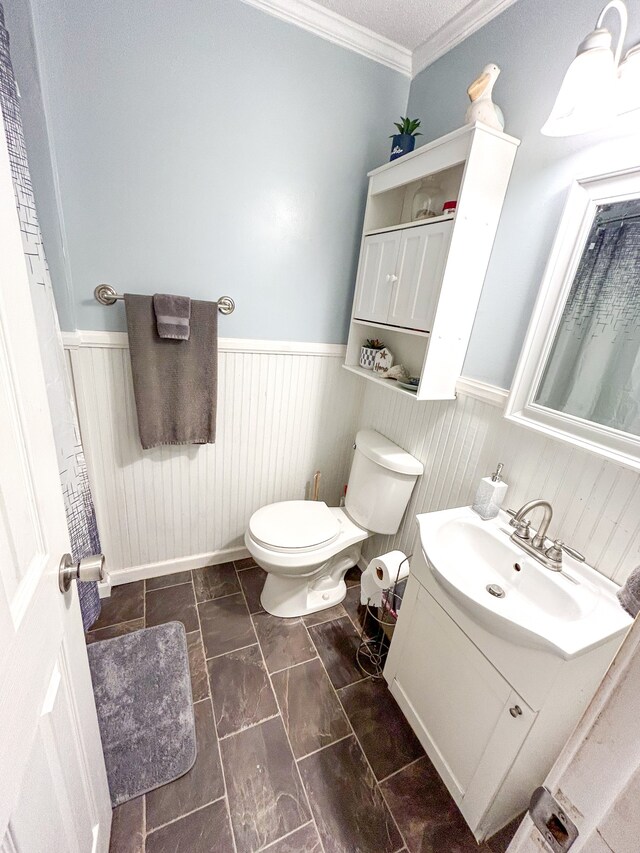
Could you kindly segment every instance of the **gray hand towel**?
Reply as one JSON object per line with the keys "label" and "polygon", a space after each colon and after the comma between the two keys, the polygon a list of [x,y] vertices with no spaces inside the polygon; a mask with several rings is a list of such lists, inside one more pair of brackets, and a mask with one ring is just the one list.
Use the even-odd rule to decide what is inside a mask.
{"label": "gray hand towel", "polygon": [[633,570],[624,585],[617,593],[618,600],[622,606],[629,614],[634,619],[640,611],[640,566]]}
{"label": "gray hand towel", "polygon": [[191,332],[189,341],[159,338],[152,296],[125,294],[125,302],[131,363],[140,439],[144,449],[167,444],[195,444],[214,443],[216,430],[217,374],[217,328],[218,312],[217,303],[193,300],[191,307]]}
{"label": "gray hand towel", "polygon": [[188,340],[190,335],[191,298],[166,294],[154,294],[153,302],[157,325],[158,335],[162,338]]}

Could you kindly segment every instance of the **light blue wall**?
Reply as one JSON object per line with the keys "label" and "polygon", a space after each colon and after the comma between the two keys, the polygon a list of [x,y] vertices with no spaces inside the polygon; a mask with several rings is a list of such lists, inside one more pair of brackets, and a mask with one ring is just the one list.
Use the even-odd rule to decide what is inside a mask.
{"label": "light blue wall", "polygon": [[[488,62],[495,62],[503,69],[494,90],[494,99],[504,111],[507,131],[521,140],[463,372],[467,376],[509,388],[571,179],[610,171],[639,162],[638,124],[633,135],[617,130],[564,139],[545,138],[539,131],[548,115],[565,72],[582,38],[593,28],[605,0],[519,0],[514,5],[416,77],[411,84],[408,113],[422,118],[425,137],[421,142],[430,141],[462,125],[468,101],[466,88]],[[640,41],[640,7],[635,3],[630,5],[629,44]],[[615,15],[611,15],[613,26],[617,27]]]}
{"label": "light blue wall", "polygon": [[[387,160],[392,122],[405,108],[409,85],[407,77],[235,0],[31,0],[46,126],[38,114],[39,90],[26,33],[15,33],[22,48],[16,62],[18,79],[25,96],[25,123],[37,197],[63,328],[124,330],[123,306],[100,307],[91,296],[96,283],[109,282],[121,291],[182,293],[208,300],[227,293],[237,301],[236,314],[221,321],[223,336],[337,342],[346,340],[366,187],[365,172]],[[6,0],[9,24],[23,29],[26,0]]]}

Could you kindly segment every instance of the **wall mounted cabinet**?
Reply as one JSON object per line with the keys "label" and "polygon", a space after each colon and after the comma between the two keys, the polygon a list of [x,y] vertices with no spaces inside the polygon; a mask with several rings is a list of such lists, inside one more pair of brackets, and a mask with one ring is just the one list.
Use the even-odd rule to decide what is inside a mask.
{"label": "wall mounted cabinet", "polygon": [[[345,368],[365,378],[421,400],[455,398],[455,383],[460,375],[514,159],[519,140],[476,123],[453,132],[369,173],[369,187]],[[387,380],[359,367],[360,349],[366,338],[382,338],[398,363],[403,363],[412,376],[421,376],[417,394],[401,389],[394,380]],[[457,200],[456,214],[413,221],[413,201],[426,177],[436,186],[441,200]]]}

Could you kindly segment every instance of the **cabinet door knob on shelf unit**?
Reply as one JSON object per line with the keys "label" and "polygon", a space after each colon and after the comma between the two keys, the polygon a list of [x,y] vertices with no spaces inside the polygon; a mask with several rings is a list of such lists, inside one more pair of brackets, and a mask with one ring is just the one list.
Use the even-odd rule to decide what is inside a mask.
{"label": "cabinet door knob on shelf unit", "polygon": [[515,705],[515,706],[510,708],[509,711],[512,717],[517,718],[515,717],[521,716],[523,712],[522,711],[521,707],[519,705]]}
{"label": "cabinet door knob on shelf unit", "polygon": [[394,274],[387,274],[386,279],[387,283],[393,283],[397,281],[398,277]]}

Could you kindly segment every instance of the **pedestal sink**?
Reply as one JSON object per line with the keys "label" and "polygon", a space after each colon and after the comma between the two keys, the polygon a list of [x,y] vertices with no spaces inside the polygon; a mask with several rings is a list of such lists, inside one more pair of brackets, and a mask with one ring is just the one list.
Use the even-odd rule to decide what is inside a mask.
{"label": "pedestal sink", "polygon": [[492,633],[522,645],[544,648],[565,659],[573,658],[625,632],[632,621],[620,606],[615,595],[617,587],[600,573],[566,555],[562,573],[549,570],[523,551],[510,538],[512,531],[507,514],[501,512],[495,520],[483,521],[468,507],[418,515],[421,546],[429,567],[439,584],[472,618]]}

